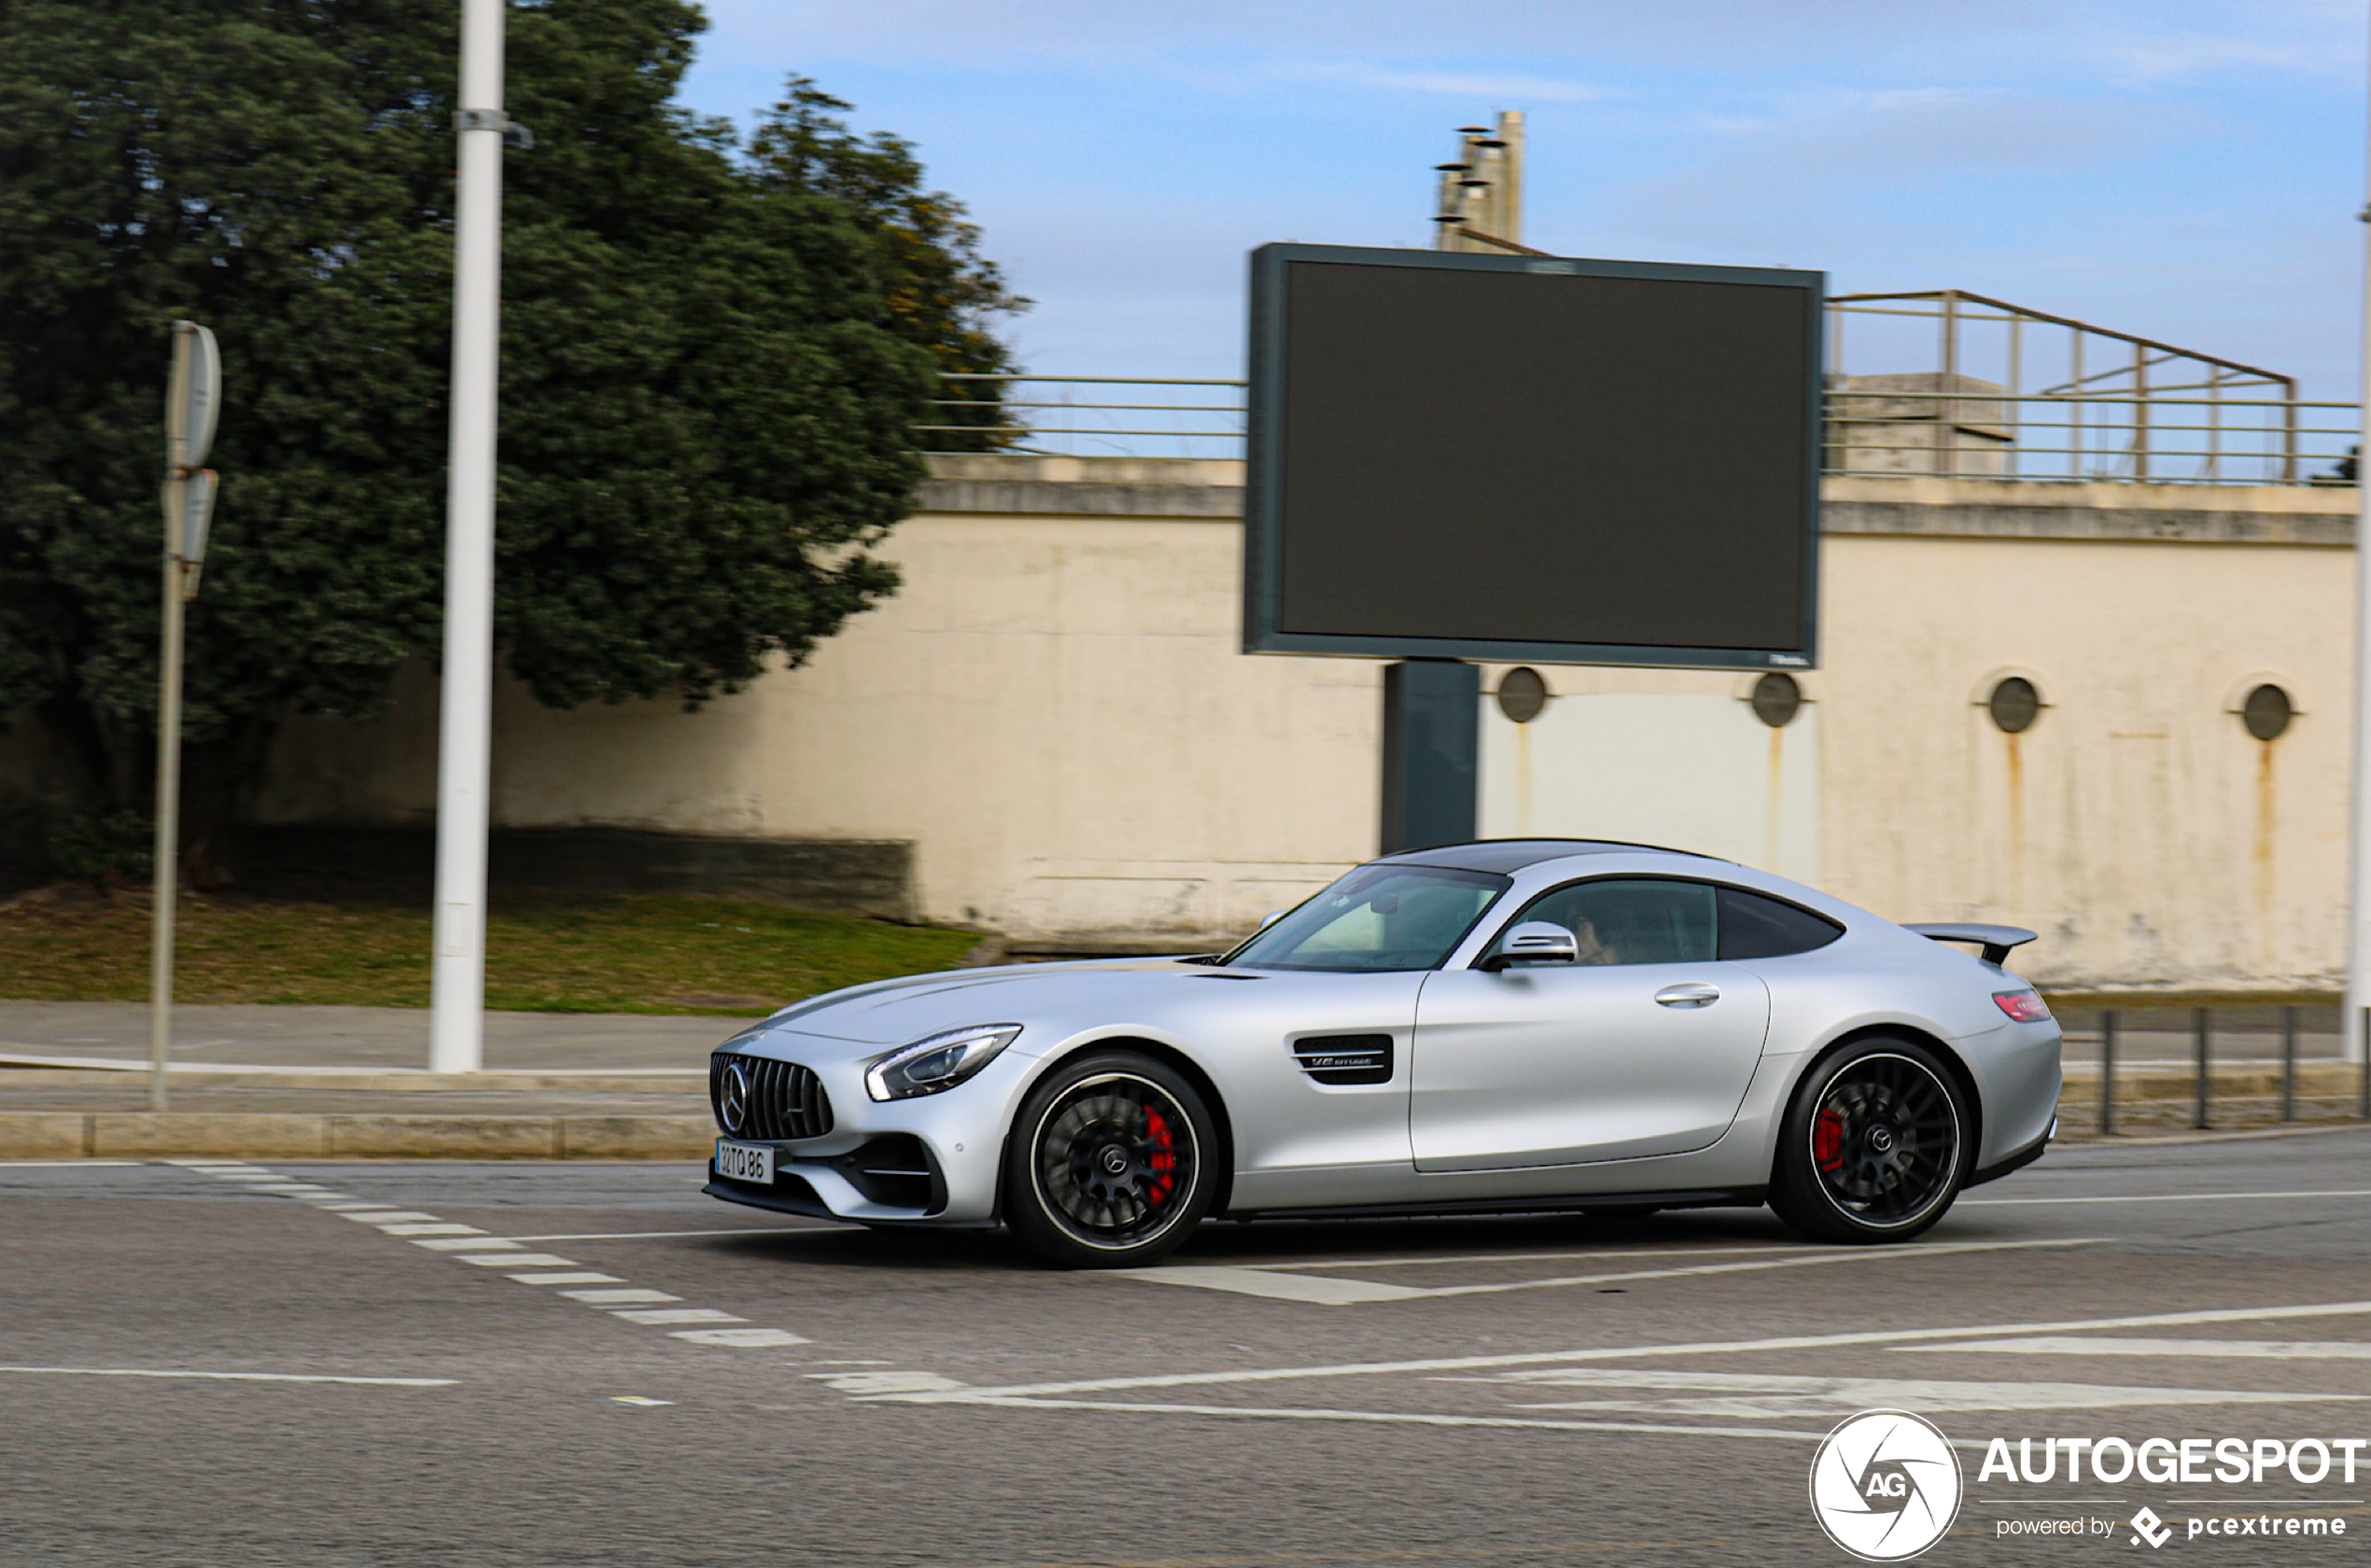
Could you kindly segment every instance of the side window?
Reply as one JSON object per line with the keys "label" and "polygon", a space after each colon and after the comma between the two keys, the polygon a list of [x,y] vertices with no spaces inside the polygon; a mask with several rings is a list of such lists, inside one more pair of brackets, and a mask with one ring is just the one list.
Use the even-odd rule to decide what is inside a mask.
{"label": "side window", "polygon": [[1518,921],[1547,921],[1572,931],[1577,937],[1579,964],[1645,964],[1707,961],[1715,955],[1715,889],[1703,883],[1613,878],[1579,882],[1546,893],[1522,912]]}
{"label": "side window", "polygon": [[1843,935],[1843,929],[1827,918],[1774,899],[1731,888],[1722,888],[1719,894],[1719,958],[1723,960],[1765,959],[1807,952],[1825,945]]}

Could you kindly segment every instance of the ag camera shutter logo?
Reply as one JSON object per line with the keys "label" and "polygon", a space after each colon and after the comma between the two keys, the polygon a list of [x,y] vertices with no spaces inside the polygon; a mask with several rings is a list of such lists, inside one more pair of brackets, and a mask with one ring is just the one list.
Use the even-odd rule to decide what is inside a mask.
{"label": "ag camera shutter logo", "polygon": [[1904,1411],[1880,1409],[1861,1412],[1838,1425],[1821,1444],[1811,1468],[1810,1494],[1814,1514],[1828,1537],[1847,1553],[1867,1561],[1888,1562],[1908,1560],[1925,1552],[1949,1530],[1962,1500],[1963,1479],[1957,1457],[1941,1431],[1926,1420]]}

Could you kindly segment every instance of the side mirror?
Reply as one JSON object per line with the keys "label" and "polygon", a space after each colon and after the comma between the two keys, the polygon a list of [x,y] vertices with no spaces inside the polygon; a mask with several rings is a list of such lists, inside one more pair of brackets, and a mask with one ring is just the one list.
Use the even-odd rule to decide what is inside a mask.
{"label": "side mirror", "polygon": [[1270,912],[1263,917],[1259,923],[1259,929],[1264,930],[1284,917],[1289,911],[1283,909],[1277,909]]}
{"label": "side mirror", "polygon": [[1526,921],[1514,926],[1498,949],[1482,959],[1479,968],[1494,973],[1515,964],[1553,963],[1577,963],[1578,955],[1577,936],[1571,931],[1549,922]]}

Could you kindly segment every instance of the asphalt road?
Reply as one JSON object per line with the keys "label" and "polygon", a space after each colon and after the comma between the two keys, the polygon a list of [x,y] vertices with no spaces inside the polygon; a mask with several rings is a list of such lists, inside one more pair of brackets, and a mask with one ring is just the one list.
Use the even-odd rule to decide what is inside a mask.
{"label": "asphalt road", "polygon": [[[1900,1407],[1932,1419],[1957,1445],[1966,1481],[1954,1530],[1920,1561],[2029,1563],[2154,1555],[2125,1522],[2145,1504],[2173,1528],[2164,1554],[2233,1563],[2358,1561],[2371,1536],[2371,1448],[2344,1477],[2154,1483],[1980,1477],[1990,1437],[2371,1438],[2371,1132],[2072,1149],[1973,1196],[1920,1245],[1859,1251],[1802,1245],[1761,1212],[1705,1211],[1617,1224],[1581,1219],[1213,1226],[1171,1266],[1141,1275],[1043,1272],[993,1236],[891,1235],[786,1221],[698,1197],[696,1170],[638,1164],[16,1165],[0,1183],[0,1564],[1137,1564],[1165,1568],[1392,1563],[1844,1563],[1813,1519],[1806,1479],[1820,1436],[1859,1409]],[[2186,1520],[2242,1514],[2275,1532],[2291,1517],[2346,1520],[2346,1536],[2187,1537]],[[2093,1534],[2003,1537],[2004,1522],[2079,1519]]]}

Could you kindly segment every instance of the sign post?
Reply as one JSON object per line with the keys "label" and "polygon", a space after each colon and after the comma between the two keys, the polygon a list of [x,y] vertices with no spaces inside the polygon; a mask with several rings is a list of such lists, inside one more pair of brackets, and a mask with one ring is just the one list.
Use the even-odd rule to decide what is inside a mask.
{"label": "sign post", "polygon": [[174,323],[172,366],[166,410],[166,468],[163,488],[162,608],[152,903],[152,959],[149,1105],[154,1111],[167,1109],[177,890],[178,809],[185,605],[195,596],[215,493],[217,475],[202,467],[214,435],[220,400],[219,360],[211,330],[187,320]]}

